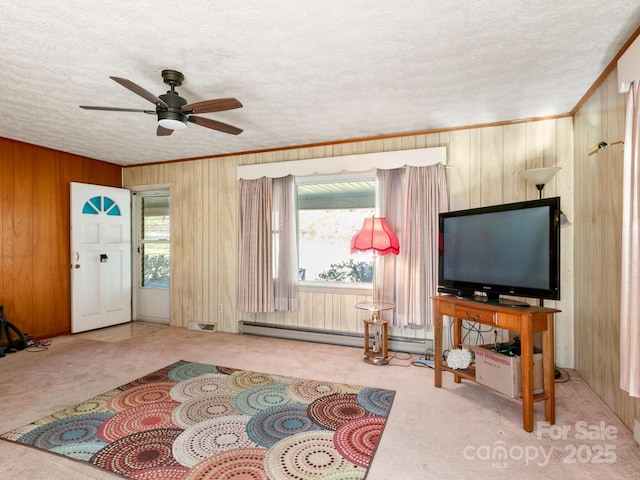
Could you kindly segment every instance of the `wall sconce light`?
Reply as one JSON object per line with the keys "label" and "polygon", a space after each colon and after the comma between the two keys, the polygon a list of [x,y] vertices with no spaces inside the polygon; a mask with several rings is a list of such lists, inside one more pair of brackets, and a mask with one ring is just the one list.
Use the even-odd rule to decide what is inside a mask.
{"label": "wall sconce light", "polygon": [[594,154],[598,153],[602,151],[609,146],[615,145],[618,144],[624,144],[624,142],[623,141],[619,141],[613,142],[609,144],[604,141],[602,141],[588,151],[588,155],[590,156]]}

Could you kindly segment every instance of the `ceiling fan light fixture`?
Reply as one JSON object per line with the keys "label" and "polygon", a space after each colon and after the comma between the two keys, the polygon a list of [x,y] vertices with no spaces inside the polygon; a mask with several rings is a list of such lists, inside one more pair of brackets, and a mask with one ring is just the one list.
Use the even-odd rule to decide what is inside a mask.
{"label": "ceiling fan light fixture", "polygon": [[80,108],[91,110],[99,110],[129,112],[139,112],[157,115],[158,127],[156,131],[157,136],[169,136],[175,130],[185,129],[188,123],[193,123],[200,126],[221,132],[236,135],[242,132],[242,129],[212,119],[191,115],[195,113],[206,113],[224,111],[239,108],[243,106],[236,98],[220,98],[195,102],[190,104],[175,91],[175,87],[182,85],[184,78],[183,74],[174,70],[162,70],[163,81],[172,88],[164,94],[156,96],[138,85],[124,78],[111,76],[110,78],[129,90],[155,105],[155,111],[149,110],[113,107],[89,106],[80,106]]}
{"label": "ceiling fan light fixture", "polygon": [[162,118],[157,122],[161,127],[172,130],[179,130],[184,129],[187,127],[186,123],[180,120],[169,118]]}
{"label": "ceiling fan light fixture", "polygon": [[187,125],[187,121],[188,117],[183,113],[179,112],[165,111],[159,111],[158,114],[158,123],[161,127],[172,130],[176,130],[185,129]]}

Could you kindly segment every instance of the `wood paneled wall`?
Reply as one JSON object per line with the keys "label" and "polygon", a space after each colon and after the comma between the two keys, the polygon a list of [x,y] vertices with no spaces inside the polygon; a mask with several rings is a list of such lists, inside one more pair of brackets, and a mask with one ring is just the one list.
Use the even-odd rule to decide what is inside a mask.
{"label": "wood paneled wall", "polygon": [[[518,174],[520,170],[556,165],[563,168],[544,189],[545,196],[561,195],[563,212],[571,218],[573,210],[572,196],[572,119],[560,118],[481,128],[472,128],[440,133],[414,135],[313,147],[145,166],[126,167],[123,172],[123,186],[130,188],[170,184],[172,200],[172,256],[171,325],[185,326],[191,321],[216,323],[219,331],[236,332],[240,320],[320,328],[338,331],[361,332],[365,313],[354,309],[354,304],[367,299],[366,293],[352,291],[342,294],[317,291],[303,291],[300,298],[301,306],[298,312],[253,315],[236,311],[238,182],[236,178],[236,166],[241,165],[440,146],[447,146],[449,167],[448,174],[451,210],[536,198],[539,192]],[[563,311],[557,318],[557,359],[560,366],[573,367],[573,325],[571,276],[572,258],[572,228],[562,232],[562,302],[551,302]],[[430,332],[408,330],[394,333],[410,336],[430,336]],[[223,304],[223,313],[218,313],[217,304]]]}
{"label": "wood paneled wall", "polygon": [[602,141],[611,142],[624,140],[625,124],[625,94],[618,94],[617,71],[613,71],[577,113],[574,121],[575,137],[575,265],[574,280],[575,302],[575,349],[576,369],[588,384],[623,421],[632,430],[634,419],[640,419],[640,399],[631,397],[619,388],[620,360],[620,293],[623,145],[612,146],[595,155],[588,156],[588,150]]}
{"label": "wood paneled wall", "polygon": [[121,167],[111,164],[15,141],[0,138],[0,250],[2,254],[2,262],[0,266],[0,305],[4,305],[7,318],[22,331],[36,337],[46,337],[69,332],[71,320],[70,283],[70,181],[121,187]]}
{"label": "wood paneled wall", "polygon": [[[576,368],[582,377],[631,429],[635,418],[640,418],[640,402],[619,389],[619,313],[622,146],[614,146],[589,158],[587,150],[602,140],[609,142],[624,139],[624,96],[617,93],[615,70],[587,101],[574,118],[561,118],[428,134],[190,161],[124,168],[122,185],[129,188],[170,184],[172,199],[172,263],[171,324],[185,327],[189,321],[215,321],[220,331],[237,332],[238,320],[254,320],[345,331],[362,331],[362,314],[352,306],[368,297],[355,291],[344,294],[303,291],[300,312],[268,315],[249,315],[234,311],[237,277],[237,165],[441,146],[447,146],[450,206],[451,210],[536,198],[539,192],[518,175],[520,170],[555,165],[563,168],[543,190],[545,196],[561,195],[563,211],[572,223],[562,229],[562,301],[547,303],[562,310],[556,317],[556,358],[559,366]],[[111,164],[0,138],[0,249],[3,259],[0,268],[0,301],[11,321],[24,331],[40,338],[70,331],[69,183],[73,181],[121,187],[121,168]],[[420,336],[426,332],[400,332]]]}

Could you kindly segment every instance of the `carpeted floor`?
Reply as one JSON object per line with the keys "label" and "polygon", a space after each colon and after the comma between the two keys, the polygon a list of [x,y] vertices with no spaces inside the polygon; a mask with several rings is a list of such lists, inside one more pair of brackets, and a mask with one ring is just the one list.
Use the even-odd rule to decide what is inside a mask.
{"label": "carpeted floor", "polygon": [[4,439],[28,445],[90,464],[131,479],[252,479],[308,479],[355,480],[365,478],[384,428],[395,394],[392,390],[274,375],[186,361],[179,361],[129,383],[1,435]]}
{"label": "carpeted floor", "polygon": [[[568,480],[637,480],[640,476],[640,450],[631,433],[574,371],[569,371],[556,383],[556,425],[545,424],[542,401],[534,404],[535,431],[530,433],[522,429],[522,403],[471,382],[455,383],[451,374],[444,375],[442,388],[434,388],[434,372],[431,368],[413,365],[411,356],[394,352],[389,366],[374,366],[363,362],[363,349],[237,334],[205,332],[133,322],[128,324],[80,334],[55,337],[46,350],[31,349],[11,354],[0,359],[0,432],[7,432],[125,384],[183,359],[210,365],[230,365],[239,369],[393,390],[395,397],[379,445],[369,469],[367,480],[447,480],[451,479],[534,480],[545,478]],[[0,477],[8,479],[77,480],[113,480],[121,477],[111,472],[59,455],[11,441],[0,441]]]}

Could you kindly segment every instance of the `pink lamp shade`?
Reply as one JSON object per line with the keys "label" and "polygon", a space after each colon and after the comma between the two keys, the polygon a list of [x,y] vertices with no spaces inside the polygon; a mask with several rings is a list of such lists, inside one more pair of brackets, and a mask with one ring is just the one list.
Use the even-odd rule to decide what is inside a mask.
{"label": "pink lamp shade", "polygon": [[386,255],[392,253],[398,256],[399,252],[399,243],[397,237],[387,226],[385,218],[369,217],[364,219],[363,225],[360,231],[354,235],[351,241],[351,253],[362,252],[371,252],[378,255]]}

